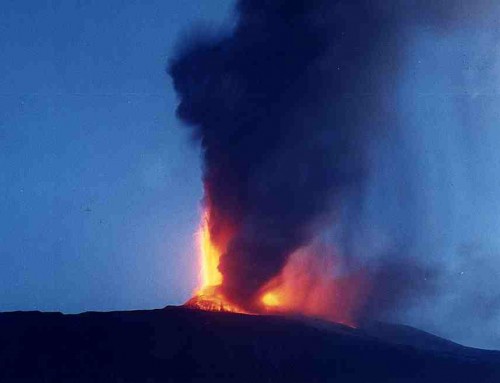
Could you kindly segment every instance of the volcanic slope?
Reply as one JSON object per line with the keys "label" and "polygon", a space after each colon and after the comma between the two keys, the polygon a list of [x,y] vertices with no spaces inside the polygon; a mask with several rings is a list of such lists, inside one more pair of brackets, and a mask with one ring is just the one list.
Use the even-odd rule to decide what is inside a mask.
{"label": "volcanic slope", "polygon": [[100,313],[92,312],[75,315],[64,315],[60,313],[16,312],[0,314],[0,382],[149,382],[265,382],[269,383],[320,382],[378,382],[440,382],[500,383],[500,352],[479,350],[467,348],[409,327],[374,323],[364,329],[355,329],[314,319],[247,315],[222,312],[209,312],[180,307],[167,307],[161,310]]}

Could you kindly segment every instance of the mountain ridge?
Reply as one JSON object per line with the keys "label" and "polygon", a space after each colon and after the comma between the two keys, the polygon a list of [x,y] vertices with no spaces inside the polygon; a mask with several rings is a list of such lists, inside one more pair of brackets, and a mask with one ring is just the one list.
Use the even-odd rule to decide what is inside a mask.
{"label": "mountain ridge", "polygon": [[315,319],[298,317],[267,316],[201,311],[183,307],[169,306],[162,309],[71,314],[32,312],[0,313],[0,381],[5,382],[201,382],[332,382],[350,383],[367,382],[455,382],[498,383],[500,379],[500,352],[472,349],[461,345],[453,346],[432,334],[428,337],[415,329],[397,337],[394,325],[383,324],[385,331],[375,327],[356,329]]}

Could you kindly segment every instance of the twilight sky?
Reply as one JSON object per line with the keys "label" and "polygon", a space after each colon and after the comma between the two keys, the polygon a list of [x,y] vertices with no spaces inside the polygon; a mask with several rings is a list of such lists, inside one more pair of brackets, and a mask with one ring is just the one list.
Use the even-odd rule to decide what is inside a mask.
{"label": "twilight sky", "polygon": [[5,0],[0,7],[0,218],[0,310],[54,310],[68,312],[162,307],[168,303],[181,303],[188,297],[196,282],[195,258],[193,234],[197,226],[201,193],[200,166],[196,147],[190,144],[187,130],[180,128],[175,116],[176,98],[165,70],[166,63],[180,33],[195,21],[219,27],[232,13],[230,0],[148,1],[117,0],[107,1]]}
{"label": "twilight sky", "polygon": [[[83,1],[4,0],[0,9],[0,266],[0,311],[25,310],[80,311],[154,308],[184,302],[196,284],[196,255],[194,234],[198,225],[201,190],[199,153],[174,115],[177,100],[164,68],[180,36],[193,22],[216,27],[231,27],[231,0]],[[362,208],[355,206],[356,221],[351,223],[349,205],[339,223],[340,238],[344,227],[354,232],[343,251],[369,258],[396,251],[439,266],[438,289],[429,297],[420,297],[395,318],[467,344],[500,349],[500,203],[499,110],[500,63],[498,39],[485,20],[455,25],[445,33],[427,28],[408,30],[401,38],[406,48],[398,59],[396,83],[388,91],[388,110],[397,114],[398,128],[380,139],[373,149],[373,167]]]}

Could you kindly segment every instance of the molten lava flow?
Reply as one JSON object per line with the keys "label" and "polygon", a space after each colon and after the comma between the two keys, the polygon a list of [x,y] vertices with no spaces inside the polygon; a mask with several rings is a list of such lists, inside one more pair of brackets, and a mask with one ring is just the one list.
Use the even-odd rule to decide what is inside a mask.
{"label": "molten lava flow", "polygon": [[[355,326],[356,309],[363,303],[364,296],[362,292],[366,291],[366,277],[359,272],[354,275],[339,275],[339,266],[332,255],[331,249],[312,245],[300,249],[289,256],[287,263],[280,273],[265,284],[261,289],[256,302],[252,307],[256,307],[257,313],[284,314],[298,314],[320,318],[345,324],[351,326]],[[210,311],[222,311],[244,313],[250,313],[234,304],[223,294],[223,276],[219,269],[220,256],[224,253],[231,235],[231,230],[219,236],[216,244],[211,235],[209,209],[203,215],[199,232],[200,268],[200,283],[194,295],[185,305],[192,308]]]}
{"label": "molten lava flow", "polygon": [[218,268],[223,249],[219,249],[213,242],[211,238],[209,225],[210,219],[208,211],[206,211],[203,216],[200,230],[199,231],[199,242],[201,277],[200,284],[195,294],[184,306],[209,311],[223,311],[244,313],[245,311],[228,301],[221,292],[220,289],[224,278]]}
{"label": "molten lava flow", "polygon": [[365,289],[363,276],[359,273],[353,276],[335,276],[336,270],[336,265],[333,257],[320,254],[311,247],[298,250],[290,256],[287,263],[279,275],[270,280],[263,288],[260,297],[260,303],[265,312],[282,314],[286,313],[306,315],[345,324],[354,327],[356,310],[362,302],[363,298],[362,293]]}
{"label": "molten lava flow", "polygon": [[280,296],[279,292],[275,291],[265,293],[262,297],[262,303],[268,308],[277,308],[280,306],[281,302]]}
{"label": "molten lava flow", "polygon": [[205,213],[199,235],[200,239],[199,240],[202,278],[199,290],[203,290],[210,287],[220,286],[222,283],[222,275],[218,269],[221,254],[220,252],[211,241],[210,233],[208,224],[209,222],[208,213]]}

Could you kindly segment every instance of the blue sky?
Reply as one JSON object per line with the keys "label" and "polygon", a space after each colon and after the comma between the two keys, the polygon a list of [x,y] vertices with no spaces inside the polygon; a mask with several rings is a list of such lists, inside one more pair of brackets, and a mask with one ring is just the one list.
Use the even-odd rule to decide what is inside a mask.
{"label": "blue sky", "polygon": [[201,194],[199,154],[175,116],[176,97],[164,69],[180,34],[193,23],[219,26],[229,24],[233,3],[228,0],[152,1],[113,0],[109,1],[81,1],[5,0],[0,8],[0,184],[0,310],[52,310],[70,312],[101,310],[151,308],[184,302],[196,284],[196,259],[194,233],[197,227]]}

